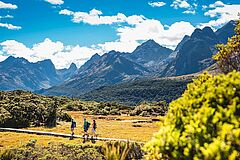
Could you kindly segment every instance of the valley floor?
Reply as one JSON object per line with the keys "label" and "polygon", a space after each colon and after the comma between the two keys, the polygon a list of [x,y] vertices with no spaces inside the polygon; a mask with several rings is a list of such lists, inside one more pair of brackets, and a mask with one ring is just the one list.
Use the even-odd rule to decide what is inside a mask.
{"label": "valley floor", "polygon": [[[83,125],[83,118],[86,117],[89,122],[92,123],[92,120],[95,119],[97,123],[97,131],[98,137],[111,138],[127,139],[135,141],[144,142],[149,141],[153,135],[153,133],[158,132],[159,128],[156,122],[152,122],[152,119],[158,119],[155,117],[151,117],[129,116],[103,116],[87,115],[83,115],[82,112],[74,112],[67,112],[77,121],[77,127],[74,133],[78,135],[83,135],[82,123]],[[0,132],[0,150],[9,147],[20,145],[25,143],[32,139],[36,139],[38,144],[45,145],[51,142],[60,142],[74,144],[78,144],[83,143],[82,139],[78,139],[70,140],[67,138],[54,137],[48,136],[44,136],[28,134],[20,133],[4,132]],[[66,133],[71,133],[70,128],[70,122],[60,122],[57,126],[53,128],[38,127],[30,128],[26,129],[33,130],[38,130],[51,132]],[[89,128],[89,133],[91,132],[91,128]],[[96,143],[101,143],[100,141]]]}

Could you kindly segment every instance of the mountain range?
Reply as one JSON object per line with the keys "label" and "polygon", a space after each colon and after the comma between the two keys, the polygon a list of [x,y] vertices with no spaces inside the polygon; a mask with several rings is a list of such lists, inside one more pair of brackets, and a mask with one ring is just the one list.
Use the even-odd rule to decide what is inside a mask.
{"label": "mountain range", "polygon": [[56,70],[54,66],[50,60],[46,60],[35,63],[31,63],[26,60],[27,59],[10,57],[4,61],[0,63],[0,78],[1,90],[12,90],[17,89],[32,90],[30,91],[36,90],[36,93],[51,95],[59,95],[79,97],[79,96],[84,97],[83,95],[95,90],[103,86],[110,86],[121,83],[128,83],[136,80],[150,78],[176,76],[191,74],[201,71],[205,69],[213,64],[212,56],[217,52],[215,45],[221,43],[226,43],[228,38],[234,35],[235,21],[230,21],[226,25],[214,32],[209,26],[202,29],[195,29],[191,36],[185,36],[177,46],[174,51],[160,45],[153,40],[149,40],[143,43],[139,46],[131,53],[125,53],[113,51],[106,53],[101,56],[97,54],[93,55],[87,62],[78,69],[74,63],[67,69]]}
{"label": "mountain range", "polygon": [[12,56],[9,56],[5,61],[1,62],[0,63],[0,90],[17,90],[15,89],[27,90],[31,91],[38,90],[44,88],[48,88],[52,86],[61,84],[62,82],[66,80],[74,74],[76,73],[77,69],[76,65],[75,64],[71,64],[71,66],[67,69],[57,70],[51,60],[48,59],[34,63],[32,63],[27,60],[23,58],[16,58]]}
{"label": "mountain range", "polygon": [[216,48],[216,44],[225,43],[226,43],[228,38],[233,36],[234,35],[235,21],[231,21],[215,32],[209,27],[206,27],[202,29],[195,29],[191,36],[185,36],[181,42],[179,44],[174,51],[176,55],[176,57],[173,61],[169,63],[162,73],[161,76],[173,76],[184,75],[198,72],[204,69],[205,69],[214,63],[213,59],[212,61],[212,56],[217,52]]}

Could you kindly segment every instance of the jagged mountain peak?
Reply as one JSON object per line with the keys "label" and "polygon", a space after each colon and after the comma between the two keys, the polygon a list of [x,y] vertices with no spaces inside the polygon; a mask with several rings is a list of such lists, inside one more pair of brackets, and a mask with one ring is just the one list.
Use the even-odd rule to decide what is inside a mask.
{"label": "jagged mountain peak", "polygon": [[30,63],[28,60],[22,57],[18,57],[10,56],[8,58],[1,62],[0,63],[0,68],[5,68],[18,67],[22,67],[26,65],[29,65]]}
{"label": "jagged mountain peak", "polygon": [[203,39],[204,37],[208,37],[215,38],[216,36],[213,30],[209,27],[205,27],[202,29],[198,29],[200,28],[195,29],[191,36],[191,38]]}
{"label": "jagged mountain peak", "polygon": [[145,42],[141,44],[143,45],[160,45],[152,39],[150,39]]}
{"label": "jagged mountain peak", "polygon": [[211,27],[204,27],[202,30],[204,34],[208,34],[210,36],[215,36],[214,32]]}
{"label": "jagged mountain peak", "polygon": [[96,53],[90,58],[96,58],[101,57],[98,53]]}
{"label": "jagged mountain peak", "polygon": [[185,35],[181,41],[177,46],[174,51],[178,51],[186,41],[190,39],[190,36],[186,35]]}
{"label": "jagged mountain peak", "polygon": [[37,64],[50,66],[50,65],[55,67],[51,59],[45,59],[41,61],[36,62],[38,63]]}
{"label": "jagged mountain peak", "polygon": [[221,28],[219,29],[215,32],[218,38],[221,42],[222,43],[226,43],[228,39],[228,37],[232,37],[235,33],[234,28],[235,30],[236,25],[236,21],[232,20],[230,21]]}
{"label": "jagged mountain peak", "polygon": [[77,70],[77,67],[75,63],[71,63],[71,64],[68,69],[69,70]]}
{"label": "jagged mountain peak", "polygon": [[8,58],[3,61],[4,62],[22,62],[20,61],[25,62],[30,62],[28,60],[22,57],[18,57],[10,56]]}

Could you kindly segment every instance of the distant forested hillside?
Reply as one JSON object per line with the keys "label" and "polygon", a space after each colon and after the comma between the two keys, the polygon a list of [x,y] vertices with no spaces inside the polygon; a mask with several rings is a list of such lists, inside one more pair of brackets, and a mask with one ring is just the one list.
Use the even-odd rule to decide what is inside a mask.
{"label": "distant forested hillside", "polygon": [[185,76],[169,78],[163,78],[147,79],[139,80],[132,82],[124,83],[116,85],[101,87],[100,88],[80,96],[80,99],[87,100],[92,100],[100,102],[114,101],[121,104],[133,106],[145,101],[153,102],[154,101],[165,101],[168,103],[175,99],[177,99],[183,92],[186,88],[187,84],[192,81],[193,75],[189,75],[191,76]]}

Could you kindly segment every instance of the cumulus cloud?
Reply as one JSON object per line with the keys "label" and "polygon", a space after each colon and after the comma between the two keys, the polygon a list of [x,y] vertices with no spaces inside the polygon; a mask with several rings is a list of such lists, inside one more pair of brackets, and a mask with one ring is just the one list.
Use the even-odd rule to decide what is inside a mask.
{"label": "cumulus cloud", "polygon": [[207,5],[202,5],[202,10],[206,10],[208,7]]}
{"label": "cumulus cloud", "polygon": [[103,14],[100,10],[94,9],[88,12],[90,13],[84,12],[74,12],[67,9],[64,9],[60,11],[59,14],[71,16],[72,18],[72,22],[77,23],[86,23],[92,25],[100,25],[104,24],[106,25],[110,25],[114,23],[126,23],[133,24],[138,23],[144,20],[144,16],[140,15],[139,16],[135,15],[131,16],[128,17],[121,13],[116,14],[118,15],[107,16],[103,16]]}
{"label": "cumulus cloud", "polygon": [[209,9],[210,8],[223,7],[224,5],[224,3],[220,1],[216,1],[215,3],[209,5]]}
{"label": "cumulus cloud", "polygon": [[[130,52],[134,50],[139,43],[139,41],[143,41],[153,39],[162,45],[169,47],[174,48],[183,37],[186,33],[187,35],[191,34],[194,28],[190,23],[186,22],[179,22],[175,23],[171,26],[169,26],[166,30],[159,20],[149,19],[141,15],[124,16],[126,15],[119,13],[116,15],[109,16],[105,16],[100,10],[93,9],[88,12],[74,12],[67,9],[63,9],[58,13],[65,15],[72,16],[72,21],[75,23],[86,23],[92,25],[108,24],[119,23],[127,24],[116,29],[118,37],[120,38],[115,41],[111,42],[106,42],[102,44],[96,45],[105,50],[109,50],[113,49],[119,51]],[[185,12],[192,15],[196,12],[190,10]],[[172,28],[178,24],[174,31]],[[192,6],[197,7],[197,3]],[[183,4],[179,6],[184,7]]]}
{"label": "cumulus cloud", "polygon": [[164,2],[149,2],[148,4],[152,7],[161,7],[167,4]]}
{"label": "cumulus cloud", "polygon": [[1,1],[0,2],[0,9],[17,9],[17,5],[16,5],[9,3],[5,3]]}
{"label": "cumulus cloud", "polygon": [[19,30],[23,27],[19,26],[15,26],[11,24],[5,23],[0,23],[0,27],[2,27],[6,28],[10,30]]}
{"label": "cumulus cloud", "polygon": [[[12,24],[6,23],[1,23],[0,21],[0,27],[6,28],[10,30],[19,30],[23,27],[20,26],[16,26]],[[16,9],[18,8],[17,5],[16,5],[9,3],[5,3],[1,1],[0,2],[0,9]],[[0,19],[13,18],[13,16],[9,15],[5,15],[7,16],[0,16]]]}
{"label": "cumulus cloud", "polygon": [[183,8],[184,9],[188,9],[182,12],[182,13],[187,14],[196,14],[196,9],[198,6],[198,4],[196,3],[190,4],[186,1],[188,0],[175,0],[170,6],[174,8],[175,9]]}
{"label": "cumulus cloud", "polygon": [[62,0],[45,0],[45,1],[54,5],[60,5],[64,3],[64,1]]}
{"label": "cumulus cloud", "polygon": [[22,43],[14,40],[8,40],[1,43],[0,44],[0,45],[2,49],[0,52],[0,60],[4,60],[7,56],[12,55],[16,57],[23,57],[27,59],[31,62],[35,62],[40,61],[46,59],[51,59],[57,68],[67,68],[73,62],[77,64],[77,66],[80,66],[94,54],[97,53],[102,53],[100,49],[78,46],[80,45],[72,46],[64,45],[62,42],[58,41],[54,42],[48,38],[47,38],[42,42],[38,43],[34,45],[30,48],[26,46]]}
{"label": "cumulus cloud", "polygon": [[174,9],[183,8],[189,8],[191,5],[185,0],[177,0],[173,1],[173,2],[170,6],[174,8]]}
{"label": "cumulus cloud", "polygon": [[235,20],[238,19],[238,14],[240,10],[240,5],[238,4],[224,4],[224,3],[220,1],[216,1],[215,3],[211,4],[208,6],[208,10],[203,14],[206,16],[208,16],[215,19],[206,23],[202,23],[197,27],[203,28],[201,27],[210,26],[214,29],[216,29],[220,27],[226,23],[231,20]]}
{"label": "cumulus cloud", "polygon": [[182,13],[186,14],[196,14],[196,11],[194,10],[187,10]]}
{"label": "cumulus cloud", "polygon": [[122,27],[117,29],[117,34],[120,38],[119,41],[122,42],[126,42],[131,41],[129,42],[140,41],[145,41],[151,39],[155,40],[158,44],[174,49],[184,36],[185,35],[189,35],[194,31],[195,27],[193,26],[188,22],[182,22],[184,21],[174,23],[167,28],[162,25],[160,21],[148,19],[148,20],[143,21],[143,22],[131,27],[132,26],[128,26]]}

